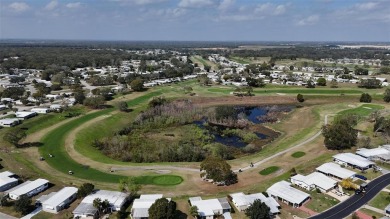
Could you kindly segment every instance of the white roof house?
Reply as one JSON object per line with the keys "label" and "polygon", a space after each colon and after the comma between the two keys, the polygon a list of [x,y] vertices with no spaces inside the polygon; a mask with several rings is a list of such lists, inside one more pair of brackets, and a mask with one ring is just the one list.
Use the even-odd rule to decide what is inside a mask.
{"label": "white roof house", "polygon": [[99,190],[85,197],[73,212],[75,218],[78,217],[82,217],[80,218],[86,217],[95,216],[97,209],[93,206],[93,202],[96,198],[100,198],[102,201],[106,200],[108,201],[110,205],[110,209],[113,211],[120,210],[121,208],[125,203],[128,197],[128,195],[124,193],[115,191]]}
{"label": "white roof house", "polygon": [[281,181],[274,184],[270,187],[266,191],[269,195],[289,204],[291,204],[295,207],[297,207],[301,206],[304,202],[310,198],[310,195],[304,192],[297,189],[293,188],[289,182],[283,181]]}
{"label": "white roof house", "polygon": [[272,197],[265,197],[262,193],[258,193],[247,195],[241,192],[242,193],[238,193],[230,194],[233,203],[239,211],[243,211],[247,209],[254,201],[258,199],[269,207],[272,214],[276,214],[280,213],[280,209],[279,211],[280,206],[278,202]]}
{"label": "white roof house", "polygon": [[23,184],[23,186],[16,188],[16,189],[9,192],[9,197],[14,200],[18,200],[20,196],[25,195],[29,196],[30,197],[41,192],[45,190],[48,186],[49,181],[44,179],[38,179],[36,180],[28,182],[30,183]]}
{"label": "white roof house", "polygon": [[189,198],[189,199],[191,206],[197,206],[198,209],[198,213],[201,218],[209,219],[213,219],[215,215],[221,215],[225,213],[229,213],[231,209],[231,208],[226,198],[202,200],[202,198],[200,197],[191,197],[193,198]]}
{"label": "white roof house", "polygon": [[17,185],[18,183],[18,179],[11,177],[15,175],[14,173],[7,171],[5,171],[0,173],[0,192],[1,192],[5,191]]}
{"label": "white roof house", "polygon": [[291,178],[291,182],[295,185],[297,185],[305,189],[310,190],[317,188],[321,190],[323,192],[327,192],[333,188],[337,185],[337,181],[324,175],[324,174],[317,172],[315,172],[305,176],[298,174],[292,177]]}
{"label": "white roof house", "polygon": [[15,112],[15,114],[17,118],[26,119],[36,116],[38,114],[35,112],[26,112],[20,111],[22,112]]}
{"label": "white roof house", "polygon": [[340,165],[333,163],[325,163],[320,166],[316,168],[317,171],[324,174],[328,176],[333,176],[339,179],[353,178],[354,177],[356,173],[353,171],[340,167]]}
{"label": "white roof house", "polygon": [[58,192],[52,193],[50,197],[44,201],[41,202],[42,206],[42,210],[47,212],[56,213],[65,208],[65,207],[76,199],[76,197],[78,189],[74,187],[65,187]]}
{"label": "white roof house", "polygon": [[141,195],[139,199],[135,199],[132,206],[131,211],[131,218],[136,219],[140,219],[147,218],[149,217],[149,213],[148,211],[150,207],[154,204],[156,200],[161,198],[164,196],[161,194],[154,194],[152,195]]}
{"label": "white roof house", "polygon": [[10,127],[18,125],[20,123],[19,119],[13,118],[9,118],[7,119],[0,119],[0,126],[6,127]]}
{"label": "white roof house", "polygon": [[45,108],[35,108],[31,109],[31,112],[35,112],[39,114],[45,114],[51,111],[49,110],[51,109]]}
{"label": "white roof house", "polygon": [[390,156],[390,150],[387,149],[382,147],[378,147],[378,148],[369,149],[363,148],[357,150],[356,153],[356,154],[361,156],[367,159],[372,160],[377,160],[378,158],[381,159],[381,158]]}
{"label": "white roof house", "polygon": [[350,153],[340,153],[342,154],[337,154],[333,156],[335,162],[341,165],[346,165],[351,166],[355,168],[355,167],[359,169],[364,170],[372,167],[375,166],[375,163],[367,159],[357,155]]}

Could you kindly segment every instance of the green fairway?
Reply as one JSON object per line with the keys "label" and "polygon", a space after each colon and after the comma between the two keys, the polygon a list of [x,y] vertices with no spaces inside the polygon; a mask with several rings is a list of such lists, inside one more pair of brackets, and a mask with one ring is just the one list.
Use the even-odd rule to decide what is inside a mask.
{"label": "green fairway", "polygon": [[[314,88],[316,89],[300,88],[292,87],[288,88],[268,87],[268,84],[266,87],[262,88],[254,88],[253,93],[256,94],[273,94],[277,93],[286,94],[298,94],[321,95],[331,95],[352,94],[357,95],[363,93],[362,91],[349,89],[350,90],[344,89],[332,89]],[[209,92],[218,93],[228,94],[232,92],[234,92],[235,88],[231,87],[222,88],[215,87],[207,89]]]}
{"label": "green fairway", "polygon": [[[75,150],[84,156],[96,161],[104,163],[117,164],[128,164],[128,162],[122,162],[111,158],[105,155],[99,150],[93,147],[91,144],[95,139],[100,139],[104,137],[113,135],[114,133],[130,123],[134,118],[142,109],[141,104],[146,103],[150,98],[163,94],[159,91],[155,91],[134,99],[135,100],[128,101],[128,106],[134,107],[135,106],[140,107],[129,113],[120,112],[112,115],[108,117],[85,129],[81,130],[77,133],[74,146]],[[106,127],[102,130],[101,127]]]}
{"label": "green fairway", "polygon": [[259,172],[261,175],[268,175],[277,171],[280,169],[278,166],[271,166],[269,167],[268,167],[264,169]]}
{"label": "green fairway", "polygon": [[373,112],[377,110],[385,109],[384,108],[384,107],[380,105],[370,104],[364,104],[360,106],[352,109],[345,110],[340,112],[339,115],[352,114],[356,114],[356,115],[364,117],[369,115]]}
{"label": "green fairway", "polygon": [[[45,162],[54,168],[64,173],[68,173],[68,171],[73,171],[75,177],[96,181],[112,183],[118,183],[120,179],[126,176],[117,175],[103,172],[78,163],[71,158],[66,151],[64,144],[66,136],[75,128],[90,120],[100,116],[108,114],[115,110],[115,108],[111,108],[84,115],[61,126],[48,133],[42,140],[43,145],[39,149],[42,156],[46,158]],[[171,175],[158,175],[156,176],[143,176],[137,177],[137,182],[143,184],[166,185],[175,185],[182,182],[182,177]],[[136,103],[129,101],[129,105],[134,106],[138,103],[148,99],[154,95],[158,95],[160,92],[153,92],[132,100]],[[55,157],[49,158],[48,154],[53,154]]]}
{"label": "green fairway", "polygon": [[296,151],[298,152],[293,153],[291,156],[295,158],[299,158],[305,155],[307,153],[300,151]]}

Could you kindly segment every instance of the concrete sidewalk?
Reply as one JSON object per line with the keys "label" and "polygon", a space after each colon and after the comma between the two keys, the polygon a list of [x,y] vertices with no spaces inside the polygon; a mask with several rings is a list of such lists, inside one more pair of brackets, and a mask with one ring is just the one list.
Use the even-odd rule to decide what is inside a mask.
{"label": "concrete sidewalk", "polygon": [[34,210],[34,211],[23,217],[20,219],[30,219],[37,214],[42,211],[42,207],[39,207]]}
{"label": "concrete sidewalk", "polygon": [[16,219],[18,218],[5,214],[0,212],[0,218],[3,219]]}

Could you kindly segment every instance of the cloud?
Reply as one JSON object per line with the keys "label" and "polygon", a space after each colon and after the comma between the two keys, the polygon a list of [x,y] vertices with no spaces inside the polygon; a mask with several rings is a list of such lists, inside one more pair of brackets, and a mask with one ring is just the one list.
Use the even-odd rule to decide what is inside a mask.
{"label": "cloud", "polygon": [[222,0],[218,7],[218,10],[225,11],[227,10],[234,5],[235,1],[236,0]]}
{"label": "cloud", "polygon": [[51,11],[51,10],[55,9],[58,5],[58,1],[56,0],[50,2],[45,6],[45,10]]}
{"label": "cloud", "polygon": [[317,23],[319,19],[319,15],[312,15],[308,17],[298,21],[297,24],[299,26],[313,25],[313,24]]}
{"label": "cloud", "polygon": [[154,4],[164,2],[168,0],[111,0],[109,1],[119,2],[123,4],[128,4],[145,5]]}
{"label": "cloud", "polygon": [[378,3],[376,2],[368,2],[364,3],[356,4],[355,7],[359,10],[370,10],[375,9],[378,5]]}
{"label": "cloud", "polygon": [[80,7],[81,5],[81,3],[79,2],[73,2],[75,3],[70,3],[66,4],[66,7],[71,9],[75,9]]}
{"label": "cloud", "polygon": [[186,8],[200,8],[208,6],[214,5],[213,1],[211,0],[181,0],[179,3],[179,7]]}
{"label": "cloud", "polygon": [[23,12],[29,9],[30,7],[29,5],[23,2],[15,2],[11,4],[8,7],[15,12]]}
{"label": "cloud", "polygon": [[285,13],[286,11],[286,6],[284,5],[279,5],[275,8],[274,13],[276,15],[280,15]]}
{"label": "cloud", "polygon": [[257,13],[261,13],[265,12],[271,8],[272,6],[272,4],[270,3],[266,3],[264,4],[260,4],[256,6],[255,11]]}

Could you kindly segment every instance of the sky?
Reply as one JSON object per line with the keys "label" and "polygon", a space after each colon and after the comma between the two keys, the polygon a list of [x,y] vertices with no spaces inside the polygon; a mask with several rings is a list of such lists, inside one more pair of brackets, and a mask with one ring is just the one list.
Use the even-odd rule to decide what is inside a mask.
{"label": "sky", "polygon": [[373,41],[390,42],[390,0],[243,0],[0,0],[0,39],[53,39],[76,40],[119,40],[130,41],[139,40],[190,41]]}

